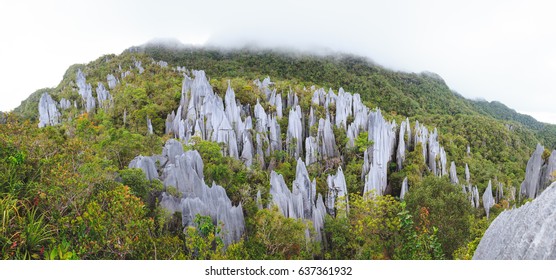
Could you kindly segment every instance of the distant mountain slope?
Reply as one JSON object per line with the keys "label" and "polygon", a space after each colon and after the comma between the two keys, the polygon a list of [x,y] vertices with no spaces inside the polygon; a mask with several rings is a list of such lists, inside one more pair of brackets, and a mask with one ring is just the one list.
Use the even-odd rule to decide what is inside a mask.
{"label": "distant mountain slope", "polygon": [[477,111],[484,114],[500,120],[514,121],[524,125],[537,133],[537,137],[548,146],[554,148],[556,147],[556,125],[547,124],[539,121],[528,115],[519,113],[500,102],[496,101],[491,102],[479,100],[473,100],[472,103],[475,107]]}
{"label": "distant mountain slope", "polygon": [[374,63],[364,57],[346,54],[315,55],[306,53],[302,54],[287,51],[255,50],[250,49],[222,50],[211,48],[200,48],[181,45],[154,42],[137,47],[129,48],[129,52],[142,52],[158,60],[163,60],[175,65],[181,65],[193,69],[204,69],[211,77],[242,77],[253,79],[264,76],[297,81],[308,86],[315,84],[325,87],[336,88],[342,87],[347,91],[360,93],[363,99],[391,113],[412,117],[421,115],[438,114],[442,115],[471,114],[479,114],[499,120],[518,123],[533,131],[539,141],[551,148],[556,148],[556,126],[539,122],[532,117],[518,113],[499,102],[486,102],[469,100],[454,92],[449,88],[439,75],[427,72],[419,73],[408,73],[389,70]]}

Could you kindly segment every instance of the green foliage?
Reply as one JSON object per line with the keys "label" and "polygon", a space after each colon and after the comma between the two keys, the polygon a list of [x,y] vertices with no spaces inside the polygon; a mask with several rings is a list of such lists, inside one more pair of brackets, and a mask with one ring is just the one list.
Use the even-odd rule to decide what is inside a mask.
{"label": "green foliage", "polygon": [[273,209],[264,209],[257,212],[254,218],[255,224],[255,229],[253,233],[252,248],[250,255],[258,259],[302,259],[308,257],[313,253],[313,249],[305,238],[305,231],[307,226],[303,221],[284,217],[275,206]]}
{"label": "green foliage", "polygon": [[401,224],[401,237],[402,241],[400,247],[396,248],[395,257],[397,259],[418,260],[433,260],[444,259],[444,255],[442,250],[442,246],[437,237],[438,233],[438,228],[432,226],[432,232],[429,225],[428,213],[423,207],[419,216],[420,222],[418,227],[415,226],[412,215],[405,209],[406,205],[405,203],[401,203],[402,211],[398,214]]}
{"label": "green foliage", "polygon": [[188,227],[186,230],[186,245],[189,259],[205,260],[216,259],[223,259],[224,245],[222,240],[218,235],[220,231],[220,227],[213,224],[211,217],[197,214],[194,220],[195,227]]}
{"label": "green foliage", "polygon": [[130,187],[133,194],[138,197],[146,200],[150,190],[150,183],[147,179],[144,173],[141,169],[137,168],[131,169],[126,169],[119,171],[122,180],[122,184]]}
{"label": "green foliage", "polygon": [[412,186],[411,191],[406,195],[404,199],[407,203],[408,210],[413,217],[415,223],[419,224],[423,222],[421,216],[426,215],[429,222],[419,226],[427,228],[428,232],[432,232],[432,227],[439,229],[437,233],[438,240],[442,245],[443,251],[449,259],[455,250],[464,244],[469,236],[470,224],[471,207],[467,198],[460,188],[451,184],[446,176],[440,178],[432,175],[427,177],[419,184]]}

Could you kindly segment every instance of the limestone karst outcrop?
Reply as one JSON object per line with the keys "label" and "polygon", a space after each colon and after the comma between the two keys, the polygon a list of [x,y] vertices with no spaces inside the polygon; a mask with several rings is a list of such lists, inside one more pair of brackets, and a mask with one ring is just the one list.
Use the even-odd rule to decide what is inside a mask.
{"label": "limestone karst outcrop", "polygon": [[556,183],[553,183],[535,199],[519,208],[505,211],[497,216],[486,231],[477,248],[472,259],[479,260],[487,260],[510,259],[514,260],[533,259],[556,259],[556,241],[554,234],[556,227]]}
{"label": "limestone karst outcrop", "polygon": [[47,93],[43,93],[40,98],[38,107],[39,115],[39,122],[38,126],[41,127],[56,125],[60,122],[61,115],[57,108],[58,106],[57,102]]}
{"label": "limestone karst outcrop", "polygon": [[543,191],[554,179],[554,173],[556,170],[556,151],[552,151],[551,155],[545,160],[543,156],[545,149],[542,145],[538,144],[527,164],[525,178],[521,185],[520,192],[521,195],[527,198],[534,198],[540,195]]}
{"label": "limestone karst outcrop", "polygon": [[[225,244],[228,245],[240,239],[245,228],[243,212],[241,204],[234,206],[223,188],[213,182],[210,187],[204,182],[203,163],[198,151],[184,151],[181,143],[173,138],[166,142],[161,155],[147,156],[139,156],[131,161],[128,168],[141,168],[149,180],[161,180],[166,187],[159,204],[171,213],[181,212],[183,226],[194,226],[194,219],[197,214],[210,216],[215,224],[222,225],[222,230],[220,234]],[[174,188],[180,196],[174,196],[174,192],[167,191],[170,188]]]}
{"label": "limestone karst outcrop", "polygon": [[324,226],[324,220],[326,213],[326,208],[321,194],[316,195],[316,181],[310,181],[304,162],[299,159],[297,164],[296,175],[295,179],[292,184],[292,191],[290,191],[285,182],[282,175],[271,170],[270,185],[270,193],[272,197],[272,205],[276,205],[284,216],[290,218],[302,219],[311,221],[316,234],[315,240],[319,241],[322,240],[322,233]]}

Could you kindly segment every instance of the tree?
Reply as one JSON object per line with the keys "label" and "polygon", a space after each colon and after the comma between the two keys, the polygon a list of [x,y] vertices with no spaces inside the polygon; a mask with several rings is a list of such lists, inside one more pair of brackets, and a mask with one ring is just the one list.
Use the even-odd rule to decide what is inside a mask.
{"label": "tree", "polygon": [[[437,177],[432,175],[427,177],[419,184],[412,187],[404,199],[407,203],[408,210],[413,217],[414,223],[426,228],[428,232],[433,232],[433,228],[438,228],[438,239],[442,245],[442,249],[447,256],[451,258],[454,251],[459,247],[466,243],[469,235],[470,225],[471,207],[469,202],[460,187],[451,184],[446,176],[442,177]],[[423,224],[420,218],[425,212],[429,222]]]}

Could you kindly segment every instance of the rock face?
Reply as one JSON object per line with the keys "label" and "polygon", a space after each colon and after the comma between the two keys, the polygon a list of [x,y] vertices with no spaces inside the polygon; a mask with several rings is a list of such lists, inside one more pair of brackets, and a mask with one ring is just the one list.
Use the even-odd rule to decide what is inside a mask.
{"label": "rock face", "polygon": [[553,173],[556,171],[556,155],[555,151],[552,152],[550,157],[545,161],[542,157],[545,149],[542,145],[538,144],[533,154],[527,164],[525,178],[521,185],[520,194],[528,198],[534,198],[540,195],[540,194],[554,179]]}
{"label": "rock face", "polygon": [[483,194],[483,206],[485,210],[487,218],[488,220],[489,216],[489,212],[491,207],[494,206],[495,202],[492,192],[492,184],[490,180],[484,193]]}
{"label": "rock face", "polygon": [[59,123],[61,115],[57,107],[57,102],[47,93],[43,93],[40,98],[38,107],[39,113],[39,125],[38,123],[39,128],[47,126],[51,126],[56,125]]}
{"label": "rock face", "polygon": [[117,79],[114,75],[110,74],[107,75],[107,80],[109,89],[114,89],[119,81]]}
{"label": "rock face", "polygon": [[340,166],[336,175],[334,176],[330,175],[327,177],[328,193],[326,198],[325,205],[327,210],[330,215],[335,216],[336,214],[336,201],[341,198],[345,209],[341,209],[346,213],[350,212],[349,211],[349,200],[347,188],[343,171]]}
{"label": "rock face", "polygon": [[405,177],[402,183],[402,185],[400,195],[400,200],[403,200],[405,196],[408,192],[408,179],[409,178]]}
{"label": "rock face", "polygon": [[84,107],[86,110],[86,112],[90,112],[96,108],[96,103],[92,93],[92,89],[91,85],[86,82],[86,78],[84,74],[81,70],[82,69],[78,69],[76,76],[76,83],[78,87],[78,91],[81,96],[83,101]]}
{"label": "rock face", "polygon": [[150,157],[138,156],[131,161],[128,167],[129,168],[140,168],[145,174],[148,180],[158,179],[159,178],[155,163]]}
{"label": "rock face", "polygon": [[112,102],[113,102],[111,94],[109,92],[104,86],[101,82],[99,82],[96,90],[98,103],[99,107],[104,108],[105,110],[112,106]]}
{"label": "rock face", "polygon": [[[184,152],[181,142],[171,138],[165,144],[162,155],[156,155],[149,157],[139,156],[132,160],[128,167],[133,168],[141,168],[149,180],[160,179],[166,188],[175,188],[181,197],[174,197],[168,192],[163,192],[161,200],[161,206],[167,209],[170,213],[181,212],[183,226],[194,226],[194,219],[197,214],[210,216],[215,224],[223,226],[220,234],[226,246],[240,239],[245,228],[242,205],[233,206],[223,187],[212,183],[211,188],[204,182],[203,163],[199,153],[195,151]],[[157,161],[162,171],[160,177],[156,165]]]}
{"label": "rock face", "polygon": [[387,174],[388,164],[392,159],[396,137],[394,130],[396,126],[395,122],[389,123],[383,118],[380,109],[375,112],[371,112],[369,115],[368,130],[369,131],[368,138],[373,144],[367,151],[367,155],[363,168],[363,174],[367,168],[368,171],[365,182],[364,193],[374,190],[376,195],[383,195],[387,185]]}
{"label": "rock face", "polygon": [[457,174],[456,166],[454,162],[452,160],[450,167],[450,174],[449,172],[451,182],[456,185],[459,184],[459,180]]}
{"label": "rock face", "polygon": [[272,197],[272,204],[277,206],[283,215],[289,218],[304,219],[312,222],[316,233],[316,241],[322,240],[322,233],[324,225],[324,220],[326,213],[326,208],[323,199],[321,195],[316,196],[316,181],[314,180],[311,182],[304,163],[299,159],[297,164],[296,177],[292,184],[292,192],[288,189],[284,181],[283,176],[271,170],[270,186],[270,193]]}
{"label": "rock face", "polygon": [[556,240],[553,235],[556,229],[556,183],[553,183],[533,201],[528,203],[517,209],[507,210],[501,213],[491,224],[485,233],[478,246],[473,258],[478,260],[511,259],[556,259]]}

